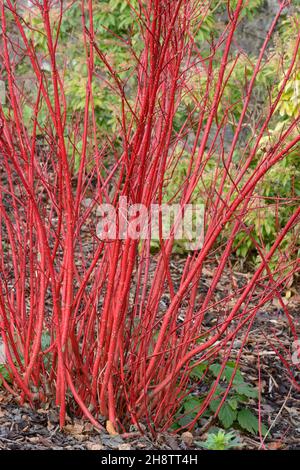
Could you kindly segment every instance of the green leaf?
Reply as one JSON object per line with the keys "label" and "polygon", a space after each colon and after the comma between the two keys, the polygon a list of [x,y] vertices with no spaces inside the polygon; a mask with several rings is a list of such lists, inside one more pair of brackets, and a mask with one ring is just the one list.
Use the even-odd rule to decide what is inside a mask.
{"label": "green leaf", "polygon": [[[236,367],[235,363],[230,361],[231,362],[228,362],[223,370],[221,378],[227,380],[225,381],[230,382],[231,379],[233,374],[235,373],[233,381],[233,383],[239,384],[240,383],[244,383],[244,379],[241,373],[238,369],[235,372],[235,367]],[[218,376],[221,370],[222,365],[220,364],[213,364],[210,366],[210,370],[216,378]]]}
{"label": "green leaf", "polygon": [[[258,418],[247,408],[242,409],[244,410],[239,411],[238,416],[237,415],[238,422],[242,428],[246,430],[250,433],[253,434],[257,434],[259,429],[259,423]],[[266,434],[267,430],[265,425],[262,424],[261,429],[262,430],[262,434]]]}
{"label": "green leaf", "polygon": [[222,406],[222,407],[219,412],[218,417],[221,422],[226,429],[232,426],[237,417],[237,411],[232,409],[230,405],[226,403]]}
{"label": "green leaf", "polygon": [[211,410],[211,411],[215,413],[219,406],[221,402],[221,400],[219,399],[215,399],[217,400],[212,400],[209,405],[209,407]]}
{"label": "green leaf", "polygon": [[228,402],[229,406],[234,410],[237,410],[238,406],[238,401],[237,399],[233,397],[234,398],[229,399]]}
{"label": "green leaf", "polygon": [[184,402],[184,410],[187,412],[192,412],[192,411],[196,412],[198,411],[201,404],[201,400],[198,398],[191,396],[193,397],[188,397]]}
{"label": "green leaf", "polygon": [[190,415],[185,415],[177,421],[181,428],[182,427],[184,428],[189,426],[192,421],[193,421],[196,416],[196,414],[188,414]]}
{"label": "green leaf", "polygon": [[204,373],[208,366],[207,363],[204,362],[194,367],[191,372],[190,376],[193,378],[201,379],[202,378]]}
{"label": "green leaf", "polygon": [[215,377],[217,377],[221,369],[221,365],[219,364],[212,364],[210,367],[210,371],[212,372]]}
{"label": "green leaf", "polygon": [[[237,411],[232,408],[229,404],[225,402],[222,406],[218,414],[218,417],[224,428],[229,428],[233,423],[236,419],[237,415]],[[217,410],[221,402],[221,400],[217,399],[219,400],[213,400],[209,405],[211,410],[215,413]]]}
{"label": "green leaf", "polygon": [[253,387],[245,382],[243,383],[233,384],[233,388],[235,389],[238,394],[243,395],[249,398],[256,398],[258,397],[258,393],[257,389]]}

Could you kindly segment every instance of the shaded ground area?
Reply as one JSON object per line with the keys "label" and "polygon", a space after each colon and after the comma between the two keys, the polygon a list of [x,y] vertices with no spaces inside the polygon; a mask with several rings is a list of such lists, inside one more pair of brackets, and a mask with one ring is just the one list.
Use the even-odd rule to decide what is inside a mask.
{"label": "shaded ground area", "polygon": [[[2,392],[0,396],[0,449],[19,450],[122,450],[140,449],[149,450],[159,449],[172,450],[200,449],[199,443],[206,439],[207,433],[214,425],[214,421],[204,423],[203,427],[195,429],[192,434],[188,433],[173,434],[169,433],[158,434],[155,439],[145,430],[144,436],[137,432],[132,432],[123,436],[100,433],[89,423],[83,420],[67,418],[67,423],[63,432],[58,427],[58,412],[54,408],[33,410],[28,405],[20,407],[16,401]],[[261,380],[260,385],[262,394],[261,407],[262,420],[268,428],[269,433],[265,441],[265,447],[271,450],[300,449],[300,393],[292,387],[287,374],[280,361],[271,354],[265,354],[261,351]],[[246,349],[241,364],[241,370],[247,377],[247,381],[257,386],[257,360],[251,350],[253,346],[250,342]],[[258,449],[262,446],[259,437],[235,429],[243,448],[248,449]],[[253,403],[254,409],[257,413],[257,403]],[[255,341],[260,341],[257,335]]]}
{"label": "shaded ground area", "polygon": [[[159,434],[155,440],[146,432],[144,436],[134,432],[124,437],[119,435],[113,436],[95,431],[89,423],[78,420],[70,421],[62,432],[58,428],[58,414],[52,410],[33,410],[28,407],[19,407],[18,404],[2,396],[0,404],[0,450],[15,450],[114,450],[142,449],[149,450],[155,449],[172,450],[199,449],[198,443],[205,438],[205,434],[199,435],[197,428],[193,434],[193,443],[188,434],[175,435],[166,433]],[[300,450],[300,396],[291,391],[286,396],[275,393],[273,399],[268,398],[262,406],[262,414],[265,422],[272,426],[270,434],[265,443],[267,449],[277,450],[282,449],[295,449]],[[250,449],[256,449],[260,448],[259,438],[238,432],[243,448]]]}
{"label": "shaded ground area", "polygon": [[112,436],[108,434],[97,432],[90,423],[78,419],[73,420],[69,419],[63,431],[59,431],[58,420],[58,414],[54,409],[46,410],[42,409],[34,411],[29,406],[21,407],[15,402],[4,395],[0,396],[0,449],[19,450],[97,450],[124,450],[139,449],[143,450],[162,449],[186,449],[191,448],[185,444],[184,436],[176,436],[169,434],[159,434],[155,440],[148,436],[147,431],[143,437],[137,432],[133,432],[123,436],[118,435]]}
{"label": "shaded ground area", "polygon": [[[243,352],[239,361],[240,370],[246,381],[260,391],[261,398],[260,402],[261,419],[268,431],[263,444],[260,438],[236,427],[234,431],[241,443],[241,448],[250,449],[259,449],[264,445],[269,450],[300,449],[300,390],[293,386],[287,369],[274,350],[274,345],[279,345],[282,350],[291,351],[293,338],[289,327],[288,320],[281,307],[275,300],[257,312],[252,328],[243,347]],[[143,436],[136,430],[125,435],[111,435],[107,433],[99,433],[89,422],[68,416],[65,430],[59,430],[58,411],[51,406],[34,410],[27,405],[22,407],[2,390],[0,394],[0,449],[21,450],[44,450],[48,449],[61,450],[124,450],[137,449],[152,450],[156,449],[171,450],[201,449],[201,444],[213,428],[220,427],[220,423],[215,419],[200,418],[198,426],[191,433],[160,433],[154,439],[146,428]],[[224,299],[228,294],[228,289],[240,288],[248,282],[248,275],[244,273],[233,273],[225,272],[216,291],[217,298]],[[291,298],[284,299],[294,324],[298,327],[300,316],[300,303],[299,286],[291,288]],[[204,269],[204,276],[199,287],[199,303],[210,287],[214,270]],[[184,260],[176,257],[171,267],[172,277],[175,286],[180,282]],[[208,314],[204,323],[205,328],[211,328],[223,312],[213,309]],[[231,353],[231,359],[238,358],[244,337],[242,330],[236,338]],[[162,316],[170,301],[167,292],[162,298],[160,309]],[[249,405],[257,416],[258,400],[251,401]],[[300,375],[296,368],[292,372],[299,384]],[[197,396],[202,390],[195,385],[193,393]]]}

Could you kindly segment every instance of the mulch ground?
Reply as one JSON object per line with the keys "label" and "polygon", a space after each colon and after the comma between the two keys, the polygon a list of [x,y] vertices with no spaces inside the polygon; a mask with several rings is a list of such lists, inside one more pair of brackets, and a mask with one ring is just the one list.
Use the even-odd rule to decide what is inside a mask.
{"label": "mulch ground", "polygon": [[[21,406],[4,392],[0,392],[0,449],[5,450],[112,450],[152,450],[156,449],[165,450],[176,450],[199,449],[198,443],[205,439],[210,428],[202,424],[200,428],[193,430],[193,435],[165,433],[158,434],[155,439],[146,431],[143,436],[138,432],[132,432],[125,435],[111,435],[95,430],[91,424],[83,420],[67,418],[67,423],[63,430],[59,429],[58,410],[52,407],[34,410],[27,405]],[[240,364],[240,369],[248,382],[257,387],[260,382],[261,396],[261,414],[262,420],[270,431],[265,441],[265,447],[270,450],[300,450],[300,392],[292,385],[285,367],[266,341],[267,328],[270,312],[261,312],[257,317],[255,326],[247,341]],[[259,437],[237,430],[236,431],[244,449],[258,449],[262,446]],[[282,342],[290,343],[285,322],[285,316],[278,313],[276,321],[282,324]],[[261,379],[258,383],[257,353],[259,348]],[[257,413],[257,402],[253,402],[253,410]],[[299,315],[299,307],[293,313]]]}
{"label": "mulch ground", "polygon": [[[119,435],[113,436],[105,433],[101,433],[94,429],[88,422],[77,419],[73,420],[69,419],[64,429],[60,431],[58,423],[58,412],[53,409],[42,409],[34,410],[27,406],[20,406],[12,399],[4,395],[0,395],[0,450],[93,450],[97,451],[104,450],[176,450],[199,449],[198,443],[206,437],[206,433],[199,435],[199,430],[194,430],[192,443],[190,441],[191,435],[181,434],[161,433],[154,439],[145,431],[144,436],[136,432],[129,433],[125,436]],[[266,440],[265,445],[268,450],[300,449],[300,394],[288,385],[278,369],[278,374],[275,378],[274,386],[267,385],[268,392],[264,394],[262,402],[262,419],[271,428],[269,436]],[[261,444],[259,438],[242,432],[237,432],[244,449],[259,449]],[[268,370],[262,375],[270,376]],[[272,372],[276,369],[272,363]]]}
{"label": "mulch ground", "polygon": [[[200,425],[189,435],[184,434],[160,433],[154,439],[146,429],[143,435],[136,431],[123,435],[112,435],[98,431],[89,423],[83,420],[68,418],[64,430],[59,429],[58,410],[52,407],[33,410],[28,405],[22,406],[0,389],[0,450],[138,450],[177,450],[200,449],[199,442],[205,440],[211,427],[216,425],[215,421],[205,423],[202,419]],[[286,369],[272,347],[274,340],[278,340],[281,346],[291,350],[292,338],[286,316],[275,300],[258,312],[243,351],[239,368],[249,384],[260,388],[261,396],[261,417],[269,432],[264,444],[266,448],[271,450],[300,449],[300,385],[298,391],[292,384]],[[260,449],[261,444],[260,438],[237,429],[235,431],[244,449]],[[288,303],[289,311],[294,320],[300,320],[300,288],[294,288]],[[184,259],[177,258],[171,266],[175,286],[180,282]],[[206,268],[204,272],[205,277],[201,283],[199,298],[207,293],[214,272]],[[223,299],[228,291],[228,277],[225,273],[219,284],[217,295]],[[248,274],[236,273],[234,282],[241,288],[247,282]],[[241,341],[237,336],[232,353],[232,359],[238,355]],[[170,302],[167,293],[161,300],[161,314]],[[215,320],[214,315],[208,316],[206,327],[212,327]],[[253,401],[253,410],[257,415],[257,401]],[[258,380],[258,354],[259,352],[260,380]],[[298,376],[299,372],[293,371]]]}
{"label": "mulch ground", "polygon": [[113,436],[105,433],[101,433],[94,429],[90,423],[77,419],[73,420],[69,419],[63,431],[59,429],[58,420],[58,412],[52,409],[46,410],[45,409],[33,410],[28,406],[21,407],[15,402],[4,395],[0,395],[0,450],[93,450],[97,451],[102,450],[150,450],[161,449],[184,450],[190,448],[184,441],[184,436],[176,436],[168,433],[160,434],[154,439],[146,433],[143,435],[137,432],[128,433],[126,436],[118,435]]}

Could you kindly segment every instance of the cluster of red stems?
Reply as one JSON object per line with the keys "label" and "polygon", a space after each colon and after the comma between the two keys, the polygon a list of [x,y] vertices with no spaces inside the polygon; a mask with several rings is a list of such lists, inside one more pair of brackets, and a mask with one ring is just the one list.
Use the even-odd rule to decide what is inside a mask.
{"label": "cluster of red stems", "polygon": [[[287,5],[282,0],[264,41],[249,78],[245,82],[239,120],[232,118],[232,108],[236,103],[222,101],[226,85],[241,54],[235,34],[241,20],[245,1],[229,2],[224,29],[201,52],[192,38],[196,28],[200,28],[209,11],[209,1],[191,0],[138,0],[138,9],[131,5],[143,45],[142,53],[134,55],[136,67],[132,74],[136,80],[135,97],[128,99],[126,85],[101,49],[93,19],[93,0],[77,1],[82,13],[82,49],[86,59],[87,75],[84,113],[75,114],[68,109],[64,91],[64,71],[57,58],[61,21],[69,2],[44,0],[28,2],[1,0],[1,77],[6,87],[6,112],[0,107],[0,158],[1,162],[0,201],[0,333],[11,381],[0,375],[3,386],[13,395],[32,404],[54,400],[60,411],[60,425],[64,425],[67,406],[88,419],[100,430],[104,419],[123,432],[132,424],[138,427],[144,422],[152,431],[169,428],[189,388],[192,367],[205,361],[219,361],[224,368],[238,333],[242,339],[236,359],[237,365],[258,311],[272,299],[277,298],[287,318],[292,338],[297,339],[295,322],[280,295],[300,266],[297,256],[287,257],[282,244],[288,233],[293,233],[296,254],[300,207],[296,208],[270,248],[254,240],[261,260],[243,287],[236,285],[231,264],[235,238],[241,230],[252,235],[245,221],[247,214],[265,202],[259,195],[259,185],[270,170],[295,149],[300,140],[297,130],[299,116],[293,117],[277,139],[257,158],[262,138],[268,134],[271,121],[286,85],[297,65],[300,32],[279,88],[269,93],[269,102],[261,112],[250,135],[244,129],[258,74],[267,58],[267,50],[279,19]],[[109,203],[117,208],[120,196],[127,196],[129,203],[158,204],[162,202],[167,178],[179,162],[178,148],[190,155],[187,173],[177,190],[181,206],[191,201],[196,187],[205,203],[205,235],[202,249],[188,253],[178,282],[171,275],[174,239],[161,240],[159,252],[153,255],[150,240],[98,240],[92,213],[99,203]],[[99,80],[105,80],[121,101],[118,128],[104,138],[98,135],[94,100]],[[43,20],[42,33],[47,42],[47,55],[39,52],[31,34],[34,28],[29,19],[37,16]],[[187,93],[193,102],[179,130],[173,126],[176,114]],[[30,66],[30,95],[26,91],[23,78],[17,74],[18,62],[26,57]],[[290,351],[272,344],[295,384]],[[200,290],[205,266],[209,264],[213,274],[208,291]],[[193,93],[189,78],[199,76],[205,84],[203,93]],[[208,407],[222,371],[197,413],[196,421]],[[229,289],[224,299],[216,295],[220,281],[225,274]],[[228,122],[235,127],[229,149],[223,142]],[[215,163],[213,176],[208,186],[204,176],[213,159]],[[31,126],[25,123],[24,104],[32,108]],[[102,60],[103,68],[101,74],[95,72],[95,57]],[[74,172],[74,158],[80,153],[79,171]],[[47,120],[39,119],[42,106],[47,108]],[[216,320],[207,328],[205,320],[209,314]],[[50,339],[47,348],[41,346],[44,334]],[[233,158],[236,148],[241,152],[239,163]],[[46,59],[51,65],[51,73],[42,66]],[[8,17],[13,19],[14,29],[8,28]],[[170,300],[162,309],[162,296]]]}

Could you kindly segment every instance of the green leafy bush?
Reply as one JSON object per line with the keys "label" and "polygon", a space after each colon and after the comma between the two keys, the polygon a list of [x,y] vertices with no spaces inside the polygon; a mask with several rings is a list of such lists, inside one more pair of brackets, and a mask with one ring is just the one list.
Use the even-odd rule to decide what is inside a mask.
{"label": "green leafy bush", "polygon": [[[226,429],[236,427],[241,428],[252,434],[257,434],[259,430],[259,422],[257,416],[253,413],[249,407],[250,400],[255,402],[258,398],[258,390],[246,381],[238,368],[235,372],[235,362],[229,361],[222,372],[219,382],[214,392],[213,398],[210,402],[208,410],[202,416],[208,418],[214,415],[219,408],[217,419],[220,425]],[[178,415],[177,427],[183,427],[195,419],[200,408],[204,400],[204,396],[198,396],[194,394],[190,394],[186,398]],[[206,371],[206,376],[205,383],[214,385],[214,381],[220,373],[222,367],[219,363],[209,365],[205,362],[194,367],[191,376],[199,380],[203,378],[203,375]],[[231,381],[234,374],[232,385],[220,409],[219,409],[228,385]],[[261,428],[263,435],[268,431],[263,423]]]}

